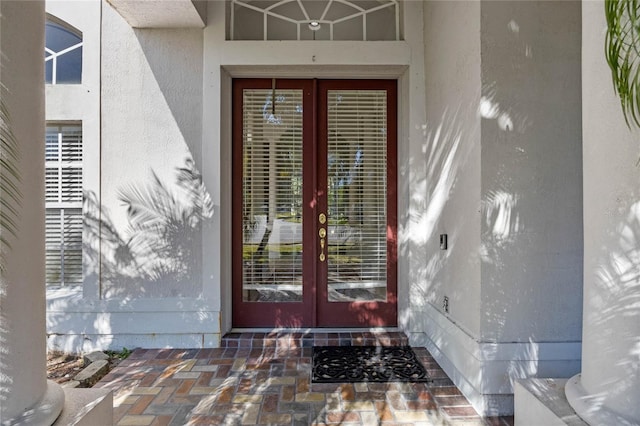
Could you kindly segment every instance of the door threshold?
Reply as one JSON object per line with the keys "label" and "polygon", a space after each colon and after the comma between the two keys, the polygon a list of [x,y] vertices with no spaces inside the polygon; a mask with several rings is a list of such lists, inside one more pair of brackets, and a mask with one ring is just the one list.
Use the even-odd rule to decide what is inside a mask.
{"label": "door threshold", "polygon": [[227,333],[268,333],[279,332],[310,333],[330,333],[363,332],[398,332],[402,331],[399,327],[396,326],[392,327],[344,327],[342,328],[338,327],[324,328],[302,327],[279,327],[267,328],[269,327],[261,328],[233,328]]}
{"label": "door threshold", "polygon": [[309,350],[315,346],[408,346],[408,340],[407,335],[396,327],[371,327],[367,328],[278,328],[271,329],[265,328],[256,328],[252,329],[238,328],[224,335],[221,340],[221,347],[232,349],[249,349],[272,350],[278,353],[288,353],[292,350]]}

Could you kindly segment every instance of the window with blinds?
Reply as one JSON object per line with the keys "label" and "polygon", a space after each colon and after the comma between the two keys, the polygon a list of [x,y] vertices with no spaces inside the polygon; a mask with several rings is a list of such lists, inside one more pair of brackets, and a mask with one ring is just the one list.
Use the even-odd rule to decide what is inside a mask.
{"label": "window with blinds", "polygon": [[82,284],[82,233],[83,227],[82,204],[83,198],[82,159],[83,153],[82,130],[81,125],[46,125],[45,169],[46,235],[46,284],[51,285],[73,285]]}
{"label": "window with blinds", "polygon": [[327,108],[328,144],[327,151],[328,197],[327,201],[329,221],[328,238],[328,277],[329,301],[335,302],[354,301],[386,301],[387,223],[386,200],[387,194],[387,95],[385,90],[329,90],[327,94]]}
{"label": "window with blinds", "polygon": [[243,249],[243,300],[257,302],[296,302],[302,300],[302,109],[302,90],[244,89],[243,94]]}

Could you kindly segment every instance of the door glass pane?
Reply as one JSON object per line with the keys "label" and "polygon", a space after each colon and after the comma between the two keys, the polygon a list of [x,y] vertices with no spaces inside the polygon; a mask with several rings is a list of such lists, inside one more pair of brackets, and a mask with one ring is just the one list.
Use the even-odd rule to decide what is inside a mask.
{"label": "door glass pane", "polygon": [[276,90],[275,95],[275,106],[272,89],[251,89],[243,91],[243,292],[243,301],[264,302],[297,302],[302,300],[302,90]]}
{"label": "door glass pane", "polygon": [[386,243],[386,178],[387,164],[386,147],[387,137],[386,90],[329,90],[328,95],[328,231],[327,239],[328,249],[328,297],[331,302],[366,301],[386,301]]}

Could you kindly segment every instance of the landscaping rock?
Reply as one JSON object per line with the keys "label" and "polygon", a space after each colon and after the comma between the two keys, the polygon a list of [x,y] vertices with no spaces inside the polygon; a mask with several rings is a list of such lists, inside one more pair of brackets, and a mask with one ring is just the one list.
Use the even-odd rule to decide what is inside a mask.
{"label": "landscaping rock", "polygon": [[74,377],[74,381],[75,380],[79,382],[81,387],[91,387],[105,375],[107,374],[108,370],[108,360],[99,360],[92,363],[87,367],[82,370],[79,374]]}
{"label": "landscaping rock", "polygon": [[85,366],[86,367],[92,363],[97,361],[104,360],[108,360],[109,358],[110,357],[103,352],[101,351],[94,351],[83,356],[84,367]]}
{"label": "landscaping rock", "polygon": [[80,383],[81,382],[74,380],[70,380],[72,381],[65,382],[61,384],[61,387],[64,388],[75,388],[79,387]]}

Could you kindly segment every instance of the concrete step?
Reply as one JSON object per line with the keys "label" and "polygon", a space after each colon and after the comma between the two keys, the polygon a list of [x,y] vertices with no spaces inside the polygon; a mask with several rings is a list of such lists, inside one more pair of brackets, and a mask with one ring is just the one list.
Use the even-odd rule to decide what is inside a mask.
{"label": "concrete step", "polygon": [[112,391],[108,389],[88,389],[64,388],[65,404],[61,414],[52,426],[108,426],[113,425],[113,398]]}
{"label": "concrete step", "polygon": [[520,426],[536,426],[540,425],[551,426],[589,426],[575,412],[567,400],[564,389],[567,379],[554,379],[533,378],[517,380],[514,385],[515,407],[515,425]]}

